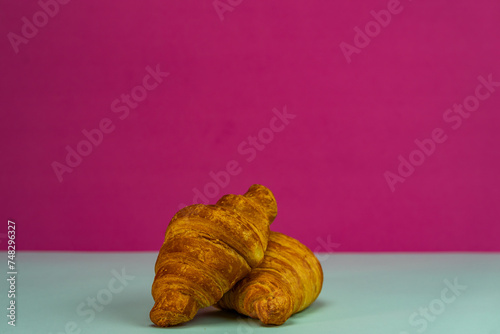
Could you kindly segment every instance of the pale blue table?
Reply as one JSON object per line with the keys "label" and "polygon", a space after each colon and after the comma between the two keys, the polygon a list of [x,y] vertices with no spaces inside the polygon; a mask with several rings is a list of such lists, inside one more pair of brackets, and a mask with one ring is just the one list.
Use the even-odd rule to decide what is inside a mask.
{"label": "pale blue table", "polygon": [[[234,334],[274,333],[403,334],[500,334],[500,254],[320,254],[325,276],[323,290],[317,301],[303,312],[294,316],[281,327],[264,327],[259,322],[239,315],[210,308],[201,311],[194,320],[181,326],[163,329],[152,326],[148,314],[153,302],[150,292],[156,253],[44,253],[22,252],[17,254],[16,301],[16,327],[7,325],[8,289],[7,280],[3,278],[0,288],[3,312],[0,333],[131,333],[135,334],[168,332]],[[7,272],[7,256],[4,251],[0,257],[5,277]]]}

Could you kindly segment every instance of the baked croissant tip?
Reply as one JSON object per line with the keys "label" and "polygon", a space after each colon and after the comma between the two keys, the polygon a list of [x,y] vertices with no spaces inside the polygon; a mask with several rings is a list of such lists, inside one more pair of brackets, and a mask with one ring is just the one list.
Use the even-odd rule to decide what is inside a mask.
{"label": "baked croissant tip", "polygon": [[[164,327],[173,326],[186,322],[192,319],[197,314],[198,308],[196,302],[190,298],[186,300],[186,304],[183,308],[185,312],[179,313],[179,310],[175,308],[167,302],[161,303],[157,301],[150,312],[150,318],[152,322],[156,325],[160,327]],[[180,305],[174,305],[178,307]]]}
{"label": "baked croissant tip", "polygon": [[267,325],[281,325],[291,316],[292,312],[286,310],[287,308],[283,306],[291,302],[284,297],[280,298],[275,298],[271,299],[267,298],[263,298],[255,302],[254,306],[256,314],[260,321]]}
{"label": "baked croissant tip", "polygon": [[267,208],[265,214],[272,224],[277,214],[277,206],[275,198],[273,194],[270,189],[262,185],[258,184],[253,184],[244,195],[246,197],[251,199],[257,203],[263,208]]}

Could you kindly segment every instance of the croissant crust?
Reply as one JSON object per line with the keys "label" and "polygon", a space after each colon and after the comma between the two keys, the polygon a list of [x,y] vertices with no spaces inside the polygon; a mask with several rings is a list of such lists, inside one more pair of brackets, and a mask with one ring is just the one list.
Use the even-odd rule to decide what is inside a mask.
{"label": "croissant crust", "polygon": [[167,228],[164,242],[160,250],[155,266],[155,277],[152,288],[152,293],[155,304],[150,313],[151,321],[161,327],[176,325],[191,320],[200,308],[215,304],[235,283],[244,277],[263,260],[269,237],[269,226],[277,215],[276,201],[270,190],[261,185],[254,185],[243,195],[225,195],[214,205],[195,204],[180,210],[172,219]]}
{"label": "croissant crust", "polygon": [[269,242],[263,262],[255,268],[244,278],[235,285],[229,292],[225,293],[221,300],[216,304],[219,308],[232,309],[242,314],[259,319],[265,324],[281,325],[292,315],[305,309],[317,298],[321,290],[323,281],[323,273],[320,263],[312,252],[304,245],[295,239],[277,232],[270,232]]}

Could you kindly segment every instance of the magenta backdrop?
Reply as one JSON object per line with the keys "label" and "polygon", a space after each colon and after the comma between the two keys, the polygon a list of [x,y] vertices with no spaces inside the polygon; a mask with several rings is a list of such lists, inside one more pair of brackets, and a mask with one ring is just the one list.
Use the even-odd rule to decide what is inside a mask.
{"label": "magenta backdrop", "polygon": [[4,222],[0,237],[5,248],[8,218],[16,222],[18,250],[159,250],[167,224],[180,206],[197,201],[214,201],[224,193],[244,193],[253,182],[267,185],[277,197],[279,214],[272,228],[297,238],[316,251],[500,251],[500,149],[500,42],[500,2],[494,0],[430,1],[313,1],[185,0],[181,1],[35,0],[29,1],[0,1],[1,44],[1,211]]}

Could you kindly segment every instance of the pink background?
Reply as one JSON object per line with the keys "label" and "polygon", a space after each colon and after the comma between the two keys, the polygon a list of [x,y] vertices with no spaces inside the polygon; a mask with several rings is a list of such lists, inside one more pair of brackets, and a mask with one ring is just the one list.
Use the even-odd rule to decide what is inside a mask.
{"label": "pink background", "polygon": [[[479,76],[500,82],[500,2],[492,0],[460,1],[402,1],[385,28],[370,25],[374,37],[347,60],[340,47],[341,43],[354,44],[356,26],[363,30],[373,18],[370,12],[387,9],[388,1],[230,1],[232,11],[223,12],[221,20],[211,0],[159,1],[124,1],[94,0],[63,3],[37,34],[13,50],[8,33],[21,34],[24,15],[31,21],[41,6],[35,1],[2,1],[0,7],[1,100],[1,216],[4,222],[0,237],[5,248],[7,218],[16,221],[18,250],[159,250],[167,224],[181,204],[193,204],[194,188],[218,194],[243,193],[253,182],[267,185],[277,197],[279,214],[272,228],[297,238],[315,251],[500,251],[500,149],[500,86],[493,92],[480,87],[479,94],[490,94],[468,118],[443,120],[447,110],[475,93]],[[81,131],[94,129],[107,117],[115,130],[104,135],[101,143],[59,182],[51,163],[65,163],[67,144],[74,149],[85,138]],[[391,189],[383,173],[398,173],[399,155],[407,159],[417,147],[414,141],[428,139],[435,128],[441,128],[446,137],[413,173]],[[126,118],[123,110],[115,113],[110,104],[143,83],[148,67],[157,67],[169,73]],[[239,169],[220,190],[212,188],[210,172],[225,170],[228,162],[235,160]],[[253,156],[249,149],[249,135],[268,142]],[[285,107],[288,113],[296,116],[284,126],[272,118]],[[278,132],[269,131],[270,121]],[[156,84],[150,77],[147,86]]]}

